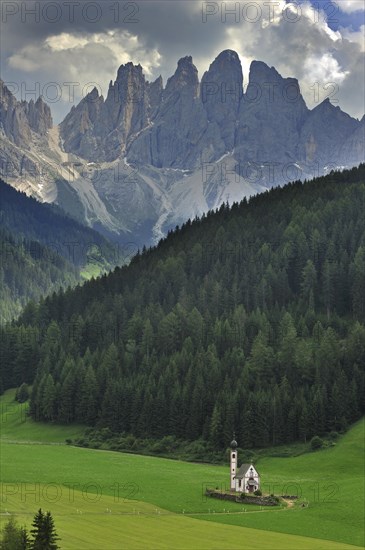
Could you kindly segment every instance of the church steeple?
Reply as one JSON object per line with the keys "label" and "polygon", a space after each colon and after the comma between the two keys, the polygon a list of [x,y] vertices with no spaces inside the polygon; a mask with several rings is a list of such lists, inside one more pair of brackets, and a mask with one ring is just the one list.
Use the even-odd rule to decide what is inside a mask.
{"label": "church steeple", "polygon": [[233,440],[231,441],[230,448],[230,490],[232,491],[236,490],[236,482],[235,478],[237,471],[237,449],[238,445],[236,440],[235,439],[235,434],[233,434]]}

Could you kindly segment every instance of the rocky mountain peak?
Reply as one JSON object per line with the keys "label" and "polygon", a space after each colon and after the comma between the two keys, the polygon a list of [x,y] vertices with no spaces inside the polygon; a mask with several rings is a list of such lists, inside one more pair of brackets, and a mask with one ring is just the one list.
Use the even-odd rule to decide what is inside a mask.
{"label": "rocky mountain peak", "polygon": [[278,72],[274,67],[271,67],[264,62],[253,60],[250,66],[249,78],[249,82],[261,82],[267,80],[267,79],[272,80],[278,80],[282,79],[281,75]]}
{"label": "rocky mountain peak", "polygon": [[190,67],[194,67],[193,62],[192,56],[186,56],[184,57],[179,59],[178,62],[178,70],[184,70],[184,68],[187,68],[189,70]]}
{"label": "rocky mountain peak", "polygon": [[117,73],[117,77],[113,85],[112,81],[110,84],[106,101],[107,106],[111,106],[112,103],[117,103],[120,101],[123,103],[142,101],[145,90],[146,82],[141,65],[134,65],[131,61],[126,64],[120,66]]}
{"label": "rocky mountain peak", "polygon": [[[210,82],[214,88],[214,84],[219,85],[226,83],[227,84],[226,88],[232,84],[237,84],[241,93],[242,91],[243,79],[241,63],[237,53],[231,50],[226,50],[220,53],[215,60],[211,64],[208,71],[205,72],[202,79],[202,96],[204,101],[204,83],[208,89]],[[213,95],[212,93],[206,92],[207,98]],[[238,98],[240,100],[240,94]]]}
{"label": "rocky mountain peak", "polygon": [[1,79],[0,82],[0,123],[3,131],[10,140],[17,145],[28,149],[32,139],[31,134],[31,130],[42,136],[46,134],[48,130],[53,124],[50,107],[44,101],[40,96],[35,103],[33,99],[29,101],[18,101]]}
{"label": "rocky mountain peak", "polygon": [[[304,158],[307,163],[316,163],[320,166],[324,166],[339,162],[341,155],[339,148],[339,143],[342,149],[346,142],[354,137],[354,133],[358,130],[360,123],[355,119],[342,111],[339,107],[332,104],[329,98],[327,98],[309,112],[307,119],[301,129],[301,136],[299,149]],[[350,157],[350,150],[346,155]]]}
{"label": "rocky mountain peak", "polygon": [[144,79],[142,67],[140,64],[136,65],[135,65],[131,62],[129,62],[125,64],[120,66],[118,70],[117,75],[116,81],[123,81],[127,76],[127,78],[131,76],[131,75],[136,78],[142,78]]}
{"label": "rocky mountain peak", "polygon": [[147,82],[147,91],[148,93],[150,110],[149,117],[153,119],[157,111],[159,104],[160,104],[163,91],[163,80],[161,74],[155,81],[151,83]]}
{"label": "rocky mountain peak", "polygon": [[353,125],[359,123],[349,115],[343,111],[342,111],[340,107],[336,105],[331,102],[330,98],[326,98],[318,105],[311,111],[311,117],[324,118],[329,117],[333,119],[339,119],[350,122]]}
{"label": "rocky mountain peak", "polygon": [[243,79],[241,63],[238,54],[232,50],[225,50],[219,54],[211,64],[208,71],[204,73],[201,84],[200,91],[200,95],[210,123],[216,123],[219,127],[222,138],[225,143],[227,152],[234,148],[235,132],[235,128],[241,99],[243,92]]}
{"label": "rocky mountain peak", "polygon": [[30,127],[34,131],[44,136],[53,125],[53,121],[50,108],[47,103],[43,99],[41,95],[35,103],[31,100],[28,105],[27,112]]}
{"label": "rocky mountain peak", "polygon": [[177,68],[174,75],[168,79],[165,91],[165,96],[175,92],[181,92],[185,90],[196,97],[199,86],[198,71],[194,64],[191,56],[182,57],[178,62]]}
{"label": "rocky mountain peak", "polygon": [[103,96],[99,95],[99,91],[97,87],[94,87],[86,96],[88,100],[93,101],[91,100],[96,100],[100,97],[101,98],[103,98]]}
{"label": "rocky mountain peak", "polygon": [[[126,156],[130,162],[162,168],[195,169],[203,157],[206,162],[214,162],[226,153],[231,153],[240,165],[240,170],[253,163],[296,162],[299,157],[298,147],[305,151],[318,151],[325,142],[326,128],[333,126],[335,135],[339,136],[336,128],[343,128],[346,136],[355,130],[354,121],[327,101],[310,112],[306,106],[296,78],[283,78],[276,69],[261,61],[252,61],[247,90],[244,94],[241,61],[236,51],[228,49],[221,52],[210,65],[199,84],[198,73],[190,54],[178,60],[175,72],[168,80],[164,90],[161,76],[153,82],[146,81],[142,67],[129,62],[118,68],[115,82],[111,81],[106,100],[95,89],[70,113],[61,126],[66,150],[93,161],[107,161]],[[316,157],[305,154],[306,159]],[[329,117],[330,123],[323,122]]]}
{"label": "rocky mountain peak", "polygon": [[221,52],[210,65],[209,70],[213,68],[219,67],[218,70],[222,71],[226,67],[231,66],[231,70],[235,68],[242,73],[241,62],[237,53],[233,50],[228,49]]}

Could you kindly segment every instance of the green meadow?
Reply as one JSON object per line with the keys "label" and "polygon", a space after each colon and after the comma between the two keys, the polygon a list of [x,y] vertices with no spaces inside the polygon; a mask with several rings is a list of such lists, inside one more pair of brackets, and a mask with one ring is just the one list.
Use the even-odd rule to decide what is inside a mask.
{"label": "green meadow", "polygon": [[29,526],[35,511],[40,507],[52,510],[63,549],[166,548],[187,548],[310,549],[329,549],[363,547],[364,540],[364,420],[357,423],[331,448],[290,458],[265,457],[259,460],[257,467],[261,475],[264,492],[299,495],[298,501],[293,507],[263,508],[208,499],[204,495],[205,487],[224,487],[229,482],[229,467],[190,463],[174,460],[74,447],[63,444],[66,437],[73,437],[82,431],[82,427],[52,426],[31,422],[25,413],[25,407],[13,402],[14,392],[7,392],[0,400],[1,420],[1,524],[13,512],[19,521]]}

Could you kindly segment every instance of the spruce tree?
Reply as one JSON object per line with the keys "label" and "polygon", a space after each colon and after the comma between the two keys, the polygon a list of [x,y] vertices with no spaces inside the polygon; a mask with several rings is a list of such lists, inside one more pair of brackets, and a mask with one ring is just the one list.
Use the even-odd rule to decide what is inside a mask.
{"label": "spruce tree", "polygon": [[17,389],[16,394],[16,399],[19,403],[23,403],[27,401],[29,398],[29,392],[27,384],[23,383],[22,383],[20,387]]}
{"label": "spruce tree", "polygon": [[44,517],[43,522],[43,531],[44,535],[43,550],[57,550],[59,547],[56,542],[56,541],[60,540],[55,529],[54,522],[53,518],[49,510]]}
{"label": "spruce tree", "polygon": [[27,550],[30,548],[29,544],[29,539],[27,531],[24,527],[18,527],[17,523],[14,517],[11,516],[5,525],[2,531],[2,537],[0,541],[0,550]]}
{"label": "spruce tree", "polygon": [[32,550],[57,550],[59,547],[56,542],[59,538],[55,529],[54,522],[51,512],[49,510],[45,515],[40,508],[35,515],[32,524],[33,528],[31,531],[32,536],[31,547]]}
{"label": "spruce tree", "polygon": [[41,508],[40,508],[33,518],[32,526],[33,528],[30,532],[32,537],[31,546],[32,550],[42,550],[43,546],[42,547],[43,541],[43,531],[44,515]]}

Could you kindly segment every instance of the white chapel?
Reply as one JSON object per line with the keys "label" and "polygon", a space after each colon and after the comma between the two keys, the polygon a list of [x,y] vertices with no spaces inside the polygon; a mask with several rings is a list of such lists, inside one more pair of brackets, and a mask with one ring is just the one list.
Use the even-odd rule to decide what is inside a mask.
{"label": "white chapel", "polygon": [[230,445],[230,487],[231,491],[250,493],[260,489],[260,476],[253,464],[242,464],[238,469],[237,467],[238,463],[237,442],[234,438]]}

